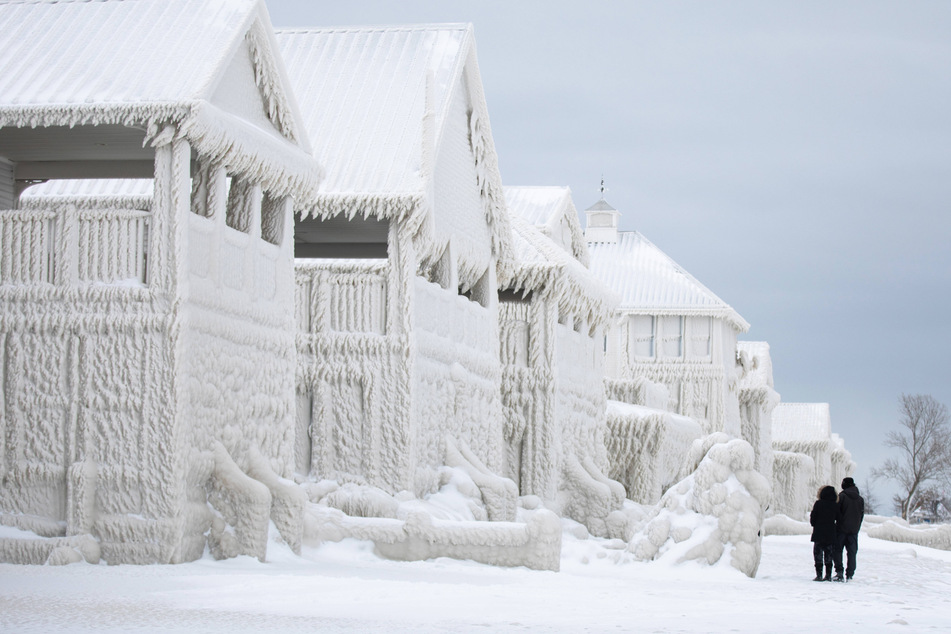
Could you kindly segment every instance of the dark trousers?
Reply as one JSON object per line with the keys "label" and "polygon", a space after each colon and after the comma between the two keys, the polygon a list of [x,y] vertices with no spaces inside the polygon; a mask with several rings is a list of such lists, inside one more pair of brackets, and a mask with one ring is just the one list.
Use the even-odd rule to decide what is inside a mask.
{"label": "dark trousers", "polygon": [[814,543],[813,553],[814,555],[814,560],[817,572],[822,568],[823,564],[831,569],[834,560],[833,559],[834,545],[830,543],[830,544],[821,545],[817,543]]}
{"label": "dark trousers", "polygon": [[844,547],[847,558],[847,563],[845,569],[845,574],[846,578],[851,578],[854,574],[856,567],[856,556],[858,545],[856,533],[837,534],[837,546],[834,553],[835,563],[835,569],[837,574],[842,574],[843,564],[842,552]]}

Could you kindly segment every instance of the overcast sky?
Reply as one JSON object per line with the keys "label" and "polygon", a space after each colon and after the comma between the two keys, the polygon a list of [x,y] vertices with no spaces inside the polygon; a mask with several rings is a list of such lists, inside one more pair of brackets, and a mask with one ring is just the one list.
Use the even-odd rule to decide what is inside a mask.
{"label": "overcast sky", "polygon": [[[622,212],[622,229],[642,232],[753,324],[743,339],[770,342],[776,388],[785,402],[830,402],[833,425],[859,465],[856,479],[861,486],[870,468],[885,460],[884,434],[895,425],[900,393],[928,393],[951,407],[951,52],[951,2],[801,1],[469,1],[350,1],[266,0],[275,27],[464,22],[474,23],[479,62],[502,176],[506,185],[568,185],[580,212],[596,201],[603,173],[609,202]],[[893,489],[880,483],[872,489],[883,502]]]}

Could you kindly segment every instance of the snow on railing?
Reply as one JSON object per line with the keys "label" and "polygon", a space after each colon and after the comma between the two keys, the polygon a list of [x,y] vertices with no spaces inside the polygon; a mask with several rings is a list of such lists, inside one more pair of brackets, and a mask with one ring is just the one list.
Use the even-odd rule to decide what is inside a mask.
{"label": "snow on railing", "polygon": [[11,285],[100,283],[105,284],[130,283],[145,284],[147,280],[147,256],[150,213],[133,209],[66,209],[0,210],[0,285]]}
{"label": "snow on railing", "polygon": [[78,216],[78,280],[85,282],[98,282],[111,283],[123,281],[137,281],[143,284],[147,278],[148,212],[130,210],[82,210]]}
{"label": "snow on railing", "polygon": [[334,332],[386,334],[387,286],[387,262],[383,260],[336,260],[310,261],[296,263],[297,299],[297,314],[299,330],[311,334],[327,334]]}
{"label": "snow on railing", "polygon": [[0,284],[9,285],[21,285],[41,283],[53,283],[56,278],[56,259],[54,255],[56,246],[58,213],[51,211],[25,211],[5,210],[0,212]]}

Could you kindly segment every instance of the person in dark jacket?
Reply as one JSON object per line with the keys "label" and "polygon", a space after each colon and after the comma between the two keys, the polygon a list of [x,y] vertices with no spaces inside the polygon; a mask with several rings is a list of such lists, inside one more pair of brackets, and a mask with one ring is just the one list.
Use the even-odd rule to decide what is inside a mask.
{"label": "person in dark jacket", "polygon": [[[813,550],[816,574],[814,581],[832,581],[833,558],[834,549],[837,545],[836,532],[836,521],[838,513],[838,505],[834,487],[826,485],[820,488],[810,516],[810,523],[813,528],[811,540],[814,544]],[[823,577],[823,565],[826,569]]]}
{"label": "person in dark jacket", "polygon": [[[856,556],[858,545],[857,539],[864,516],[864,501],[851,477],[845,477],[842,482],[842,490],[838,497],[838,514],[836,522],[837,541],[835,562],[836,574],[835,581],[852,580],[856,567]],[[842,575],[842,551],[844,547],[847,557],[847,564],[845,568],[845,580]]]}

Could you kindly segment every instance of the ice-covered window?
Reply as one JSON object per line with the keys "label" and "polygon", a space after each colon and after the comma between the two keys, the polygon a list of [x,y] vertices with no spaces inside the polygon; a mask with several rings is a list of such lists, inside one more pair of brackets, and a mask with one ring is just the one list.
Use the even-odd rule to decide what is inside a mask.
{"label": "ice-covered window", "polygon": [[711,356],[711,323],[712,321],[710,317],[690,317],[688,325],[689,326],[688,335],[689,339],[688,346],[688,355],[690,358],[703,359],[709,359]]}
{"label": "ice-covered window", "polygon": [[656,324],[655,317],[647,315],[636,315],[631,317],[630,326],[631,330],[630,335],[634,360],[652,359],[655,355],[655,328]]}
{"label": "ice-covered window", "polygon": [[216,187],[216,179],[219,170],[213,165],[203,161],[198,161],[192,180],[191,201],[191,211],[197,215],[210,218],[214,216],[218,206],[221,204],[220,193]]}
{"label": "ice-covered window", "polygon": [[253,219],[260,208],[260,202],[261,194],[260,189],[245,179],[237,177],[232,177],[228,194],[226,216],[226,224],[233,229],[246,233],[250,232]]}
{"label": "ice-covered window", "polygon": [[683,355],[683,338],[684,318],[681,316],[665,316],[660,317],[661,331],[660,352],[662,357],[667,358],[681,358]]}
{"label": "ice-covered window", "polygon": [[485,307],[489,307],[492,295],[498,292],[493,286],[489,270],[487,268],[480,278],[467,290],[460,286],[459,294],[464,296],[471,301],[473,301]]}
{"label": "ice-covered window", "polygon": [[580,316],[575,316],[573,323],[573,328],[576,332],[581,333],[585,326],[584,321]]}
{"label": "ice-covered window", "polygon": [[276,245],[280,245],[282,241],[285,221],[286,206],[287,198],[282,196],[275,196],[265,191],[262,199],[261,208],[261,238],[266,241]]}

